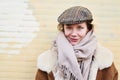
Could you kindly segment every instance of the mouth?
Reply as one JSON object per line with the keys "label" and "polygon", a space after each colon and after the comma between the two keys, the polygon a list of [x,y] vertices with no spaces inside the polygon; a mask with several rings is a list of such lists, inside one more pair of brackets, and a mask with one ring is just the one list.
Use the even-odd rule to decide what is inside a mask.
{"label": "mouth", "polygon": [[77,42],[78,40],[79,39],[71,38],[70,37],[70,41],[73,42]]}

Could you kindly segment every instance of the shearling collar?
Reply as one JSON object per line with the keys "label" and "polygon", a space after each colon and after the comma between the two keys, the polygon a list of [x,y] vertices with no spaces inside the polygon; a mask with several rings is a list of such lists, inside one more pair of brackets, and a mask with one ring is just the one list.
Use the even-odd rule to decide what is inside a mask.
{"label": "shearling collar", "polygon": [[[93,62],[94,64],[92,65],[94,65],[101,70],[102,69],[106,68],[112,65],[113,60],[113,56],[111,51],[106,48],[101,46],[102,45],[98,45],[98,46],[95,53]],[[57,53],[51,53],[50,50],[47,51],[41,54],[38,58],[37,66],[39,70],[40,69],[49,73],[53,68],[55,65],[57,61]]]}
{"label": "shearling collar", "polygon": [[47,51],[46,51],[39,55],[38,58],[37,65],[38,69],[40,69],[47,72],[48,73],[52,70],[55,65],[57,61],[57,53],[51,53],[51,51],[49,50]]}
{"label": "shearling collar", "polygon": [[113,56],[112,52],[108,49],[104,47],[99,44],[96,50],[96,52],[94,56],[94,61],[97,65],[100,70],[101,70],[108,67],[112,65],[113,60]]}

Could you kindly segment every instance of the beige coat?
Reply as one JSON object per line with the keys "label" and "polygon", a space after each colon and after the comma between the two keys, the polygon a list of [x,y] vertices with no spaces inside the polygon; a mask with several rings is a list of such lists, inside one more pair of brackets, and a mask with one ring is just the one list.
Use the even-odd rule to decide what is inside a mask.
{"label": "beige coat", "polygon": [[[99,45],[97,48],[96,53],[95,53],[93,61],[91,66],[89,80],[118,80],[118,73],[114,65],[113,60],[113,56],[111,52],[109,52],[111,51]],[[38,69],[35,80],[61,80],[59,76],[59,78],[55,78],[54,75],[54,71],[55,65],[57,62],[57,55],[56,53],[52,53],[49,51],[51,50],[47,51],[46,52],[41,54],[38,58],[38,62],[37,65]]]}

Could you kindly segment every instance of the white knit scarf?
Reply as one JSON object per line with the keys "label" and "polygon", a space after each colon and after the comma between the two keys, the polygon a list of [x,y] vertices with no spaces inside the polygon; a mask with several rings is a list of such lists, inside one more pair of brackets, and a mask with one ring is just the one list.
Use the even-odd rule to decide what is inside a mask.
{"label": "white knit scarf", "polygon": [[82,39],[78,45],[72,46],[69,42],[65,36],[63,32],[60,32],[57,37],[54,44],[54,50],[55,48],[58,54],[58,69],[62,74],[63,79],[66,80],[88,80],[89,76],[89,74],[92,58],[96,49],[97,43],[96,37],[95,36],[92,30],[88,32],[86,36]]}

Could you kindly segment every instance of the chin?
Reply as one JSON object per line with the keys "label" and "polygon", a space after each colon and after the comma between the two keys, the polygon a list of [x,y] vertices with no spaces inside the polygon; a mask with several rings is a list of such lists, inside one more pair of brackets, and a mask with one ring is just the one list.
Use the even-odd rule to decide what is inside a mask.
{"label": "chin", "polygon": [[77,43],[71,43],[72,47],[73,46],[77,45]]}

